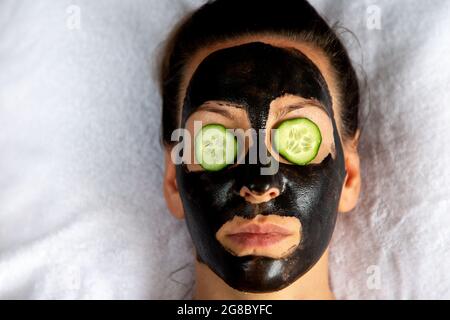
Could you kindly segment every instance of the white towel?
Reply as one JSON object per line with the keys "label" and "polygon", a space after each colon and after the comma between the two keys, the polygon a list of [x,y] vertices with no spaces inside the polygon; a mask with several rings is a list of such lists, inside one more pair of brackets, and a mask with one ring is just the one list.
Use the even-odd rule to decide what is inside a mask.
{"label": "white towel", "polygon": [[[170,216],[162,196],[163,156],[159,145],[160,99],[156,80],[157,55],[168,32],[183,15],[201,4],[203,0],[147,1],[89,0],[1,0],[0,9],[0,299],[175,299],[190,298],[193,281],[193,247],[184,223]],[[354,32],[360,42],[360,47],[348,33],[343,36],[356,64],[366,71],[371,95],[371,109],[367,109],[361,148],[363,183],[361,201],[353,212],[340,216],[331,249],[331,277],[333,289],[339,299],[361,299],[450,298],[449,214],[450,204],[450,151],[448,145],[450,114],[450,32],[450,2],[438,0],[431,3],[419,0],[338,1],[314,0],[313,5],[332,23],[337,21]]]}

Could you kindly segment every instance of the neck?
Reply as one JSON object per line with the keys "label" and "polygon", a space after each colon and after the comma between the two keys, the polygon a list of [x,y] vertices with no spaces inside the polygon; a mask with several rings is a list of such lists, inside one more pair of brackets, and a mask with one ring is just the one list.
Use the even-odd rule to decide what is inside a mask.
{"label": "neck", "polygon": [[333,300],[334,296],[330,289],[328,275],[328,249],[317,264],[307,273],[288,287],[280,291],[271,293],[257,294],[240,292],[230,287],[204,264],[196,262],[196,283],[194,299],[205,300]]}

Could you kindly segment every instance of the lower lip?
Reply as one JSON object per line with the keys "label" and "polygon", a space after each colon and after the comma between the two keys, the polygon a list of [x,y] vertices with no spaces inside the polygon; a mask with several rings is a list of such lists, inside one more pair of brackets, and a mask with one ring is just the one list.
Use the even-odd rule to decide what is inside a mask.
{"label": "lower lip", "polygon": [[274,245],[280,242],[284,239],[288,237],[288,235],[277,233],[241,233],[237,234],[227,235],[232,241],[240,245],[247,247],[266,247]]}

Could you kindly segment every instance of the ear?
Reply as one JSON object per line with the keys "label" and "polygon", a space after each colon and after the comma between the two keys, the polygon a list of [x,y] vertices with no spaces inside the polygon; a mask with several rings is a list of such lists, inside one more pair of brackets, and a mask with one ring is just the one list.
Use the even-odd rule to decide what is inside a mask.
{"label": "ear", "polygon": [[182,204],[181,198],[178,189],[176,179],[176,168],[171,158],[171,149],[166,147],[165,156],[165,172],[163,185],[164,191],[164,195],[169,211],[178,219],[184,219],[184,210]]}
{"label": "ear", "polygon": [[346,213],[352,211],[356,206],[359,198],[361,186],[360,164],[360,160],[358,150],[358,146],[360,134],[359,129],[354,139],[344,144],[345,164],[347,174],[341,195],[338,211],[342,213]]}

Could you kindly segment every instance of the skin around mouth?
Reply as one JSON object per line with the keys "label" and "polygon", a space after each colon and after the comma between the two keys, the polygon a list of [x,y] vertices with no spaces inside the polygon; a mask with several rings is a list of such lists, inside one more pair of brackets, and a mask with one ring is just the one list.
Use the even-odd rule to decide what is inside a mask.
{"label": "skin around mouth", "polygon": [[252,256],[268,257],[274,259],[281,259],[288,256],[299,246],[301,239],[301,224],[299,218],[274,215],[265,216],[259,215],[252,219],[247,219],[236,216],[231,220],[225,223],[216,234],[216,238],[226,250],[237,257]]}

